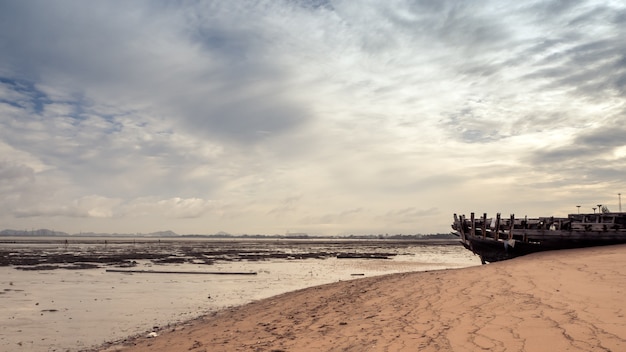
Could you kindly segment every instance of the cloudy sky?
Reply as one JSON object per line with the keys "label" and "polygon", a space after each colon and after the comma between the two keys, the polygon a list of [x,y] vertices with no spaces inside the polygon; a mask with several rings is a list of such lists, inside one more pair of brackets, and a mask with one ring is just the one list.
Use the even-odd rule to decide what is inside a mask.
{"label": "cloudy sky", "polygon": [[0,1],[0,228],[23,229],[47,228],[71,233],[88,232],[145,233],[167,229],[182,234],[226,232],[276,234],[304,232],[314,235],[448,233],[453,213],[485,212],[534,216],[575,214],[577,204],[585,212],[600,203],[618,211],[618,193],[626,192],[626,8],[624,1],[388,1],[321,0],[221,1],[8,1]]}

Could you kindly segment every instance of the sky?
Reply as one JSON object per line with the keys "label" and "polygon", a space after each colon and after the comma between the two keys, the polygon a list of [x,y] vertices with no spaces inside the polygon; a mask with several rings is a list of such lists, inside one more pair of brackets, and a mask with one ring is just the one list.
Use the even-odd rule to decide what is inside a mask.
{"label": "sky", "polygon": [[407,0],[107,1],[38,1],[0,0],[0,229],[49,229],[68,232],[148,233],[167,229],[180,234],[274,234],[305,233],[319,235],[448,233],[454,213],[529,216],[563,216],[569,213],[592,212],[598,203],[618,212],[619,193],[626,195],[626,12],[624,1],[411,1]]}

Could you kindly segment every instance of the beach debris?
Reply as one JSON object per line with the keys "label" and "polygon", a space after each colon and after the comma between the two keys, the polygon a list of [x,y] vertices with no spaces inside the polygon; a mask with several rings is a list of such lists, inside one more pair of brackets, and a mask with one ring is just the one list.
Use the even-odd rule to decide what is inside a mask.
{"label": "beach debris", "polygon": [[145,336],[148,338],[154,338],[158,336],[158,333],[153,331],[147,334],[149,335]]}
{"label": "beach debris", "polygon": [[117,267],[124,268],[128,268],[137,266],[138,262],[134,260],[130,261],[122,262],[121,264],[117,265]]}
{"label": "beach debris", "polygon": [[106,269],[106,272],[125,273],[140,273],[163,274],[195,274],[218,275],[257,275],[257,272],[228,272],[214,271],[210,272],[204,271],[170,271],[148,270],[126,270],[110,269]]}
{"label": "beach debris", "polygon": [[338,259],[390,259],[390,257],[397,255],[394,253],[340,253],[336,255],[337,260]]}

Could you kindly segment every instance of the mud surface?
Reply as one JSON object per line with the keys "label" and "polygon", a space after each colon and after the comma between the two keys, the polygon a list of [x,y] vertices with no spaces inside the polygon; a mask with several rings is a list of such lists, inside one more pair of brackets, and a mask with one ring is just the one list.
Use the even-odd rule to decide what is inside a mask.
{"label": "mud surface", "polygon": [[284,259],[292,260],[337,258],[344,259],[389,259],[403,253],[403,249],[418,245],[456,245],[456,241],[441,241],[437,242],[385,240],[378,241],[324,240],[256,240],[252,241],[240,240],[229,241],[225,240],[194,240],[186,241],[165,239],[161,240],[145,239],[138,240],[120,239],[47,239],[43,240],[31,239],[0,239],[0,266],[12,266],[19,270],[92,269],[107,267],[133,268],[140,261],[149,261],[155,264],[189,264],[212,265],[216,262],[253,261]]}

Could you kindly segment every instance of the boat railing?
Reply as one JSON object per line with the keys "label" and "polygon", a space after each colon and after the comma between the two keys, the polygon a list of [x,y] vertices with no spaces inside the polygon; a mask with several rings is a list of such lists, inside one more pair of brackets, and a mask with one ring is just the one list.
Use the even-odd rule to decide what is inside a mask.
{"label": "boat railing", "polygon": [[[509,218],[503,217],[499,213],[494,217],[488,218],[485,212],[481,217],[471,213],[469,219],[464,215],[455,215],[455,222],[453,226],[464,242],[471,238],[478,238],[498,240],[516,240],[525,242],[565,236],[575,236],[584,232],[589,233],[596,233],[600,237],[604,232],[608,237],[611,233],[626,232],[626,213],[619,216],[612,214],[596,214],[595,222],[588,222],[583,220],[592,220],[589,216],[585,219],[581,216],[558,217],[516,218],[512,213]],[[580,214],[584,215],[594,215],[592,214]]]}

